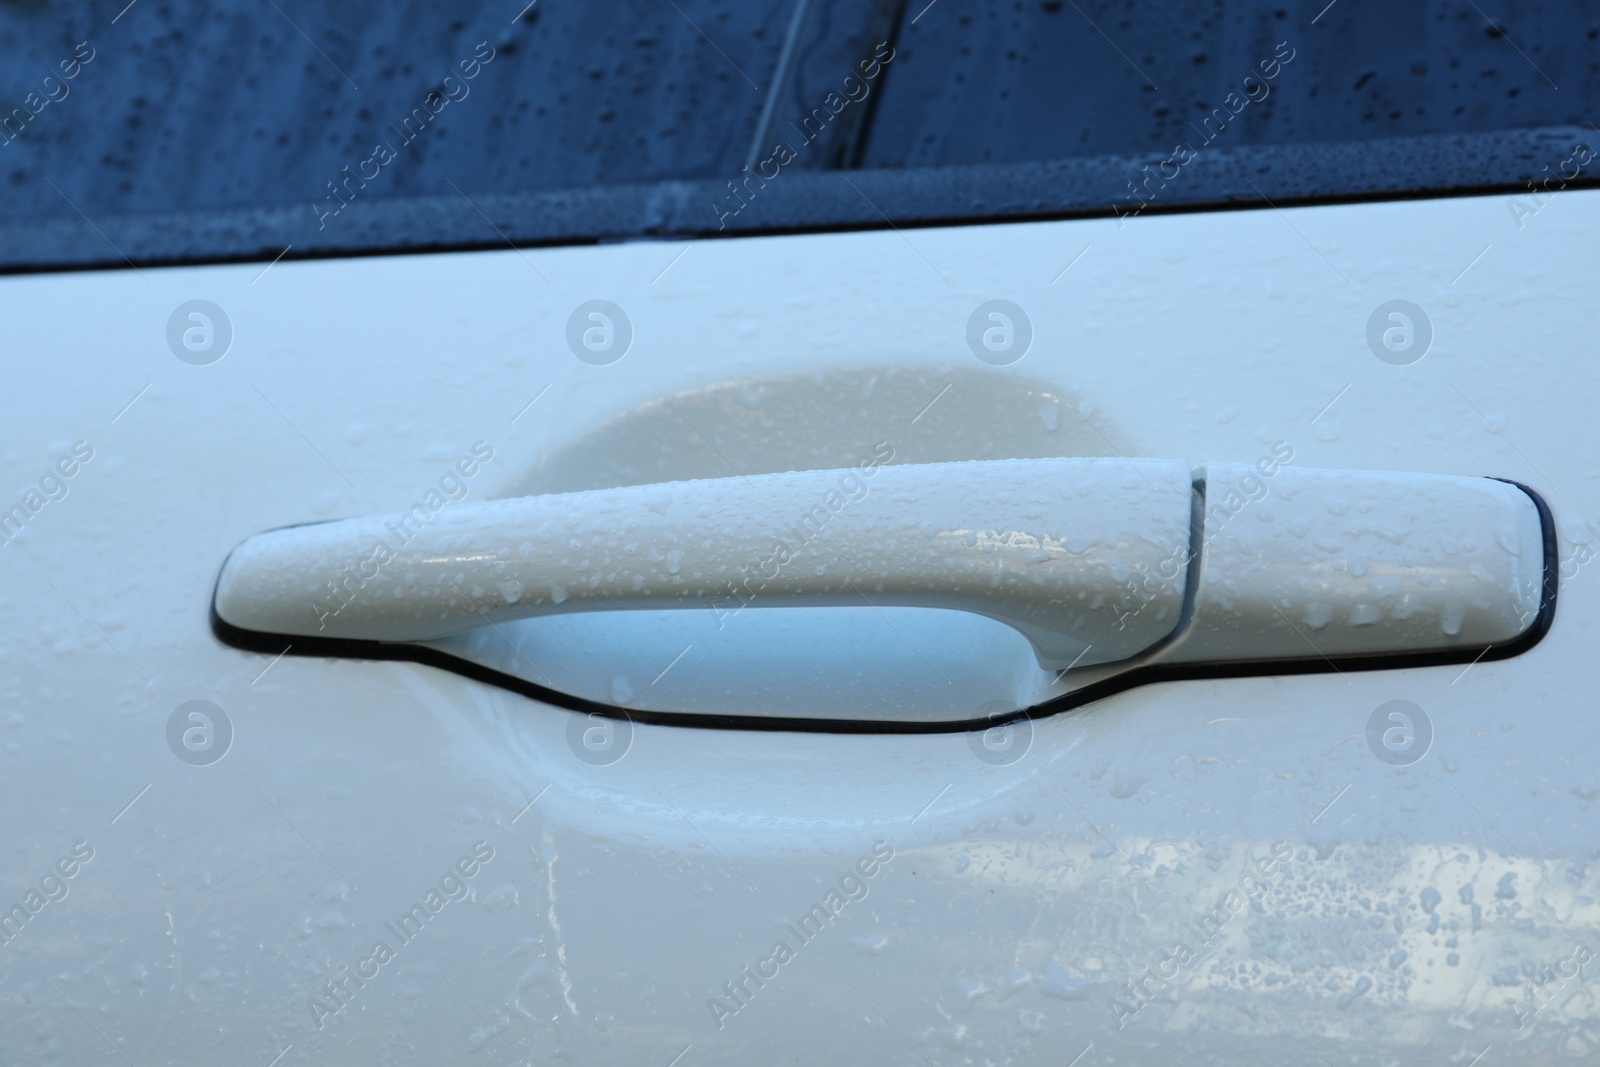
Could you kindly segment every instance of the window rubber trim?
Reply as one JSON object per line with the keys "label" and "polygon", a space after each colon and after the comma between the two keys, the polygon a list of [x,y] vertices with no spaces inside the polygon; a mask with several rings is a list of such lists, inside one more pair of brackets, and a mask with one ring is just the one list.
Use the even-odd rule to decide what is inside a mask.
{"label": "window rubber trim", "polygon": [[[794,171],[772,180],[735,215],[723,217],[716,206],[729,196],[725,178],[701,177],[632,184],[515,192],[475,192],[471,204],[455,194],[379,198],[349,204],[338,225],[319,228],[310,201],[153,214],[98,214],[93,228],[77,217],[0,218],[0,275],[212,265],[568,247],[627,241],[685,241],[1097,219],[1123,226],[1147,216],[1498,195],[1544,195],[1600,186],[1600,170],[1553,178],[1547,172],[1579,145],[1600,150],[1600,130],[1563,124],[1459,134],[1421,134],[1377,139],[1224,147],[1208,150],[1184,167],[1181,177],[1150,190],[1151,172],[1164,157],[1161,152],[925,167]],[[1151,192],[1148,202],[1133,193],[1136,185]]]}
{"label": "window rubber trim", "polygon": [[1527,485],[1510,479],[1493,478],[1522,490],[1534,502],[1541,524],[1544,560],[1540,607],[1531,625],[1514,639],[1496,644],[1414,653],[1215,663],[1153,664],[1135,668],[1042,703],[1010,713],[972,719],[925,722],[809,718],[632,710],[570,694],[422,645],[349,639],[278,635],[241,629],[222,620],[215,609],[215,587],[210,602],[210,627],[222,644],[239,650],[270,655],[400,661],[433,667],[565,710],[638,723],[700,729],[843,734],[945,734],[978,731],[1061,714],[1135,688],[1158,683],[1248,677],[1273,677],[1353,671],[1394,670],[1503,660],[1523,654],[1540,643],[1554,622],[1559,582],[1559,548],[1552,514],[1543,496]]}

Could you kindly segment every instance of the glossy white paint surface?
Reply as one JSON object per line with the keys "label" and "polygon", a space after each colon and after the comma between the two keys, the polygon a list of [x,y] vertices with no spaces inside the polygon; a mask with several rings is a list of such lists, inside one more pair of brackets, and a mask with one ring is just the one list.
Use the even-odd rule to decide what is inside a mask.
{"label": "glossy white paint surface", "polygon": [[[94,853],[0,950],[0,1058],[17,1063],[292,1064],[757,1062],[1095,1064],[1400,1062],[1585,1063],[1600,1046],[1594,969],[1566,962],[1598,948],[1600,744],[1590,672],[1600,601],[1593,571],[1599,368],[1582,353],[1595,333],[1600,194],[1559,193],[1519,229],[1499,198],[1031,225],[717,242],[593,248],[254,266],[0,279],[12,382],[0,404],[13,501],[83,442],[91,453],[1,550],[3,901],[20,902],[81,841]],[[1097,452],[1251,460],[1286,442],[1296,467],[1515,477],[1546,495],[1561,529],[1563,584],[1553,631],[1526,656],[1471,666],[1162,684],[1034,724],[1030,737],[785,735],[635,726],[621,759],[599,764],[581,719],[420,666],[249,655],[217,644],[205,617],[217,571],[233,545],[274,525],[406,510],[481,439],[494,447],[469,496],[516,495],[574,441],[658,395],[866,365],[915,368],[859,403],[865,441],[956,440],[975,459],[1020,439]],[[234,321],[234,349],[210,368],[180,364],[161,339],[171,309],[198,296],[223,304]],[[1028,309],[1035,347],[1010,369],[979,366],[963,343],[966,316],[997,295]],[[610,367],[580,363],[561,340],[571,309],[598,296],[623,304],[635,323],[634,350]],[[1373,309],[1396,297],[1423,304],[1434,325],[1431,351],[1407,368],[1379,361],[1364,340]],[[180,762],[165,740],[169,718],[193,699],[214,700],[233,723],[232,749],[209,767]],[[1410,700],[1432,725],[1424,757],[1393,767],[1368,747],[1368,720],[1390,700]],[[785,413],[779,436],[822,452],[855,450],[830,409]],[[946,656],[885,653],[909,699],[944,699]],[[342,967],[365,971],[380,938],[394,951],[334,1014],[318,1013]],[[1016,385],[986,420],[958,399],[973,372]],[[734,465],[770,434],[755,417],[714,437]],[[779,939],[794,953],[730,1012],[726,985],[771,963]],[[833,890],[844,902],[819,935],[785,933]],[[465,886],[403,944],[388,924]],[[717,667],[709,636],[655,684]],[[716,451],[686,425],[670,447],[717,464]],[[1248,875],[1267,887],[1258,907],[1227,896]],[[638,690],[669,663],[625,666]]]}

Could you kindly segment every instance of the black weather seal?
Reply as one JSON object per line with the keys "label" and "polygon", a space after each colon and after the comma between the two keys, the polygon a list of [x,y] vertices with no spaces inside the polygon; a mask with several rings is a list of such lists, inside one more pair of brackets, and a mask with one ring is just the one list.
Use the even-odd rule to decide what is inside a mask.
{"label": "black weather seal", "polygon": [[683,240],[1103,218],[1127,225],[1158,214],[1502,194],[1521,195],[1600,185],[1600,174],[1584,174],[1551,189],[1545,172],[1582,144],[1598,147],[1595,131],[1575,125],[1464,135],[1435,135],[1348,142],[1241,147],[1206,151],[1183,169],[1181,177],[1141,200],[1132,193],[1160,163],[1160,156],[1102,156],[1027,163],[845,171],[786,171],[734,216],[723,212],[727,183],[714,180],[577,188],[525,194],[485,194],[468,203],[458,195],[363,200],[347,204],[335,225],[320,226],[310,203],[155,215],[103,216],[92,227],[79,217],[0,220],[0,274],[307,259],[568,246],[641,239]]}
{"label": "black weather seal", "polygon": [[1559,584],[1559,548],[1552,514],[1544,498],[1529,486],[1510,479],[1493,479],[1518,487],[1532,500],[1540,518],[1544,559],[1540,606],[1529,628],[1507,642],[1439,651],[1249,662],[1158,664],[1139,667],[1037,705],[999,716],[935,722],[916,722],[731,715],[628,709],[568,694],[425,646],[411,644],[267,634],[238,628],[222,620],[215,610],[215,588],[211,597],[210,626],[218,641],[233,648],[270,655],[404,661],[434,667],[571,711],[648,724],[690,728],[776,732],[903,735],[965,733],[1056,715],[1141,686],[1163,682],[1248,677],[1272,677],[1341,672],[1406,669],[1503,660],[1524,654],[1540,643],[1553,625]]}

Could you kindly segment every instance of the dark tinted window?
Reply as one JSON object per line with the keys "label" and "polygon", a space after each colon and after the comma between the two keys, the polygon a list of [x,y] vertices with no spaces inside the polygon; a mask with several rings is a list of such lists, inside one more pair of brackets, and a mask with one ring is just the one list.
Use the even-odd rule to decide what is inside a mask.
{"label": "dark tinted window", "polygon": [[[162,211],[247,205],[312,204],[357,172],[346,193],[368,196],[453,195],[451,181],[469,194],[706,177],[741,163],[786,26],[781,4],[715,0],[643,0],[571,3],[542,0],[518,20],[516,3],[388,3],[279,0],[197,5],[140,0],[111,25],[116,8],[0,3],[0,105],[22,135],[0,151],[10,190],[0,210],[10,216],[73,214],[51,181],[89,212]],[[28,117],[24,100],[54,72],[66,95]],[[94,57],[68,82],[55,67],[85,41]],[[391,163],[372,163],[359,173],[380,144],[395,151]]]}
{"label": "dark tinted window", "polygon": [[1303,3],[1053,0],[964,4],[942,0],[900,35],[864,165],[906,167],[991,161],[1014,162],[1124,153],[1170,153],[1176,146],[1302,144],[1414,135],[1480,132],[1586,122],[1600,114],[1600,10],[1584,0],[1478,7],[1464,0],[1319,0]]}
{"label": "dark tinted window", "polygon": [[[0,267],[268,256],[427,247],[1107,212],[1144,168],[1184,150],[1202,157],[1180,187],[1163,191],[1161,209],[1274,195],[1288,200],[1521,183],[1567,157],[1600,108],[1600,11],[1578,0],[1487,7],[1472,2],[1339,0],[1326,4],[1156,0],[554,0],[446,4],[256,0],[209,5],[143,0],[88,4],[0,0]],[[1359,145],[1394,137],[1459,139],[1366,151]]]}

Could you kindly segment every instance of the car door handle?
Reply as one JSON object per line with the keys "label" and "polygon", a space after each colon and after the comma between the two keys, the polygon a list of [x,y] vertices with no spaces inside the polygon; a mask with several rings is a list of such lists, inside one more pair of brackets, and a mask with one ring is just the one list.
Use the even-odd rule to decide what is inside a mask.
{"label": "car door handle", "polygon": [[220,619],[242,629],[284,634],[389,641],[427,641],[487,623],[569,612],[677,607],[733,611],[748,607],[855,605],[923,606],[964,610],[1001,620],[1026,634],[1043,663],[1064,666],[1092,643],[1097,659],[1121,659],[1157,642],[1176,626],[1183,600],[1183,580],[1161,590],[1133,622],[1120,624],[1133,574],[1169,558],[1184,559],[1191,533],[1191,473],[1185,464],[1149,460],[1047,459],[883,466],[680,482],[448,506],[435,516],[422,506],[403,514],[280,529],[251,537],[233,551],[218,581],[215,604]]}
{"label": "car door handle", "polygon": [[1119,661],[1160,646],[1170,662],[1241,662],[1485,647],[1511,641],[1529,628],[1547,598],[1547,532],[1542,503],[1520,486],[1487,478],[1257,467],[1124,458],[1048,458],[882,466],[712,479],[517,498],[277,529],[249,537],[225,561],[215,590],[214,611],[230,627],[274,635],[416,643],[515,619],[582,611],[854,605],[946,608],[989,616],[1022,632],[1045,669]]}

